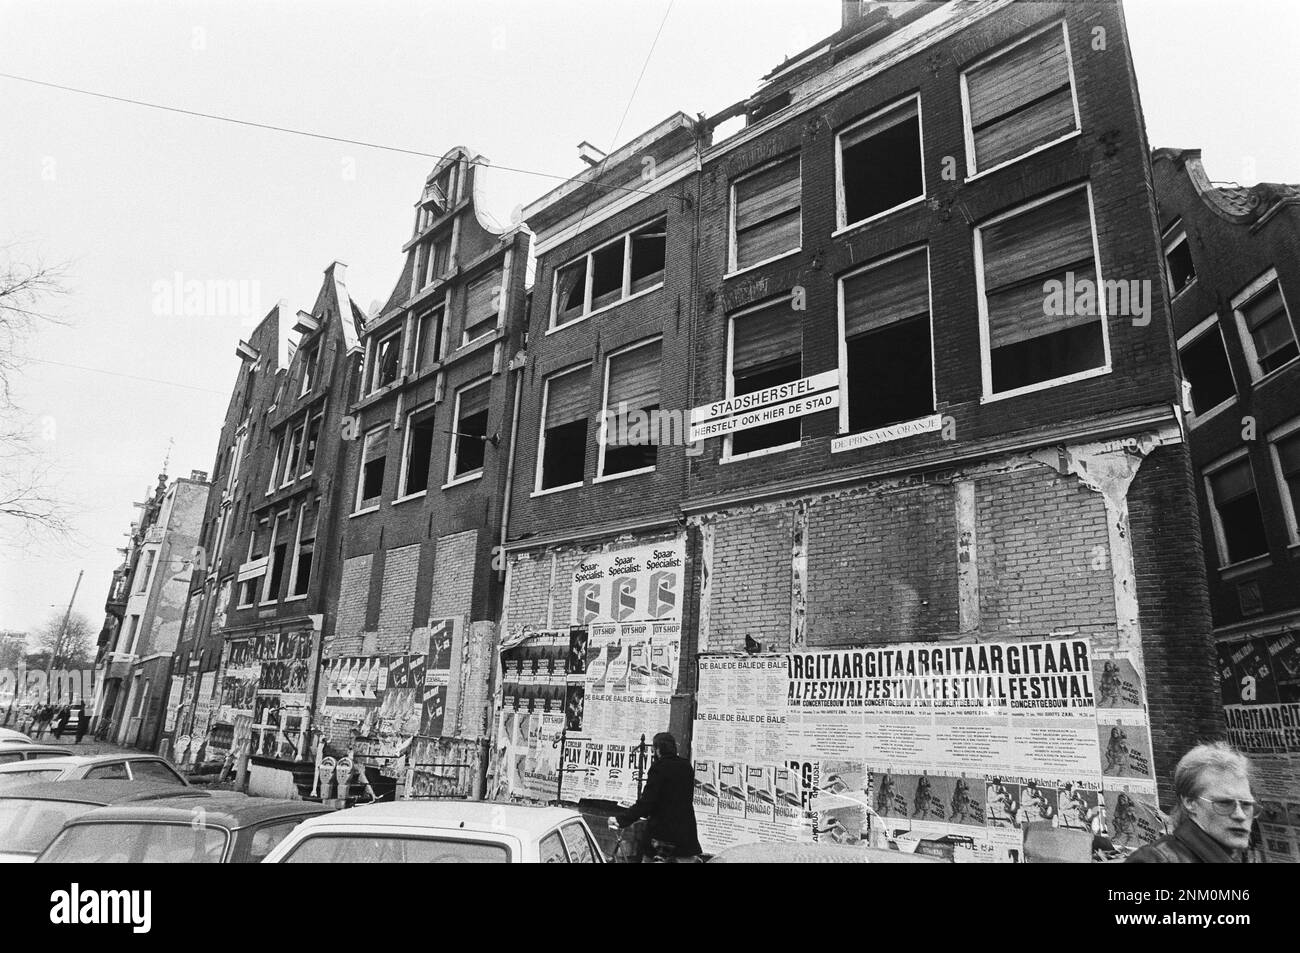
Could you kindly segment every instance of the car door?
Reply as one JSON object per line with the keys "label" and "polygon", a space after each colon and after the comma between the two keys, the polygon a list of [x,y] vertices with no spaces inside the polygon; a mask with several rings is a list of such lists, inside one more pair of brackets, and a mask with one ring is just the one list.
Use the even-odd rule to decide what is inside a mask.
{"label": "car door", "polygon": [[585,826],[581,820],[575,820],[564,824],[560,829],[572,863],[601,863],[603,859],[598,847],[594,844]]}
{"label": "car door", "polygon": [[570,861],[562,836],[558,830],[553,830],[542,837],[539,843],[539,863],[569,863]]}

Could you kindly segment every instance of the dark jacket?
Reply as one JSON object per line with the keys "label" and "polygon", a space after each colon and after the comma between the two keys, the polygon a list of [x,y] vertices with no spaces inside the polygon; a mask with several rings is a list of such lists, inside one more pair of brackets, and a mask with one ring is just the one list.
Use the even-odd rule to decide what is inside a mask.
{"label": "dark jacket", "polygon": [[655,759],[649,770],[641,796],[631,808],[617,816],[618,825],[625,827],[644,817],[648,818],[647,831],[649,837],[675,845],[677,856],[692,856],[702,853],[698,840],[693,804],[694,771],[690,762],[678,756]]}
{"label": "dark jacket", "polygon": [[1125,863],[1237,863],[1226,850],[1191,820],[1185,820],[1171,833],[1137,850],[1126,859]]}

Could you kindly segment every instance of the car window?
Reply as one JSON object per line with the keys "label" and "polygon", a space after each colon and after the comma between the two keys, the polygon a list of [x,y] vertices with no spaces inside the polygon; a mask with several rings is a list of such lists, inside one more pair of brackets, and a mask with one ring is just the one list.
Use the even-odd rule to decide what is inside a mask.
{"label": "car window", "polygon": [[19,772],[5,772],[0,775],[0,791],[36,782],[56,779],[63,769],[55,767],[35,767]]}
{"label": "car window", "polygon": [[317,835],[308,837],[294,847],[284,861],[288,863],[509,863],[510,851],[506,844],[450,840],[428,837],[411,838],[356,835]]}
{"label": "car window", "polygon": [[130,760],[131,772],[135,780],[150,780],[168,783],[183,784],[183,780],[178,773],[163,762],[150,760]]}
{"label": "car window", "polygon": [[93,809],[96,805],[73,802],[14,798],[0,798],[0,853],[17,853],[38,854],[44,849],[60,830],[65,822]]}
{"label": "car window", "polygon": [[266,824],[253,831],[248,852],[248,862],[259,863],[296,827],[303,821],[306,817],[298,817]]}
{"label": "car window", "polygon": [[91,780],[112,780],[117,779],[130,780],[125,762],[114,762],[107,764],[95,766],[87,771],[84,777]]}
{"label": "car window", "polygon": [[66,752],[44,751],[27,752],[27,760],[42,760],[54,758],[62,758],[71,756]]}
{"label": "car window", "polygon": [[561,831],[573,863],[596,863],[597,859],[593,848],[581,822],[576,821],[563,825]]}
{"label": "car window", "polygon": [[568,863],[569,861],[563,842],[558,832],[553,831],[542,838],[539,845],[540,863]]}
{"label": "car window", "polygon": [[73,825],[60,832],[40,859],[41,863],[218,863],[222,860],[227,835],[224,829],[211,826],[197,827],[187,824],[144,823],[124,821],[115,823],[94,823]]}
{"label": "car window", "polygon": [[23,760],[23,756],[20,752],[6,751],[0,751],[0,764],[4,764],[17,762]]}

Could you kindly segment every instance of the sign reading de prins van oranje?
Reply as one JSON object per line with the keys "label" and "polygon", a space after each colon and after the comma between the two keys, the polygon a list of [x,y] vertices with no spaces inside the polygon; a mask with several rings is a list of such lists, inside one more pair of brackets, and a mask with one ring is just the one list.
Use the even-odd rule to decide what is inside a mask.
{"label": "sign reading de prins van oranje", "polygon": [[583,559],[573,573],[571,617],[576,625],[607,622],[660,621],[680,621],[685,561],[685,538],[679,538],[631,548],[593,554]]}

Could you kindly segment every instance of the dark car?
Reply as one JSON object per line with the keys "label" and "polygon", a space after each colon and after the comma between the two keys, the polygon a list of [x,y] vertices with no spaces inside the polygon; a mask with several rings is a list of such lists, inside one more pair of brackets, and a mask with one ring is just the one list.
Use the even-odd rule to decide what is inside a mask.
{"label": "dark car", "polygon": [[[177,797],[177,785],[113,780],[109,781],[45,781],[19,786],[0,793],[0,862],[33,862],[62,828],[65,822],[101,807],[125,802]],[[209,795],[204,789],[185,788],[186,797],[205,800]]]}
{"label": "dark car", "polygon": [[255,797],[216,792],[209,798],[169,797],[142,803],[119,805],[86,812],[68,821],[36,861],[40,863],[258,863],[303,820],[331,811],[318,803]]}

